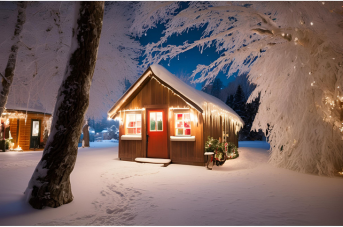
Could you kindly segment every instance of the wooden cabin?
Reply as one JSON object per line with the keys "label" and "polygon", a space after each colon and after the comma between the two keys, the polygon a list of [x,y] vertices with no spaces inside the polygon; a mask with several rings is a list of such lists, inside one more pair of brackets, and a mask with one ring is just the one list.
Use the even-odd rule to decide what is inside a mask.
{"label": "wooden cabin", "polygon": [[238,138],[237,134],[244,123],[237,113],[219,99],[191,87],[172,74],[163,67],[159,65],[151,65],[143,74],[126,92],[114,105],[108,112],[109,118],[120,120],[119,129],[119,160],[133,161],[137,158],[149,158],[170,159],[172,163],[199,165],[205,165],[204,148],[208,136],[224,141],[231,142],[238,146]]}
{"label": "wooden cabin", "polygon": [[44,131],[46,130],[50,133],[50,128],[52,116],[50,113],[45,113],[32,110],[28,111],[24,110],[10,109],[6,109],[2,115],[1,118],[2,125],[1,129],[1,138],[5,139],[12,138],[13,143],[12,145],[12,149],[27,151],[35,149],[44,148],[44,143],[43,139],[44,137]]}

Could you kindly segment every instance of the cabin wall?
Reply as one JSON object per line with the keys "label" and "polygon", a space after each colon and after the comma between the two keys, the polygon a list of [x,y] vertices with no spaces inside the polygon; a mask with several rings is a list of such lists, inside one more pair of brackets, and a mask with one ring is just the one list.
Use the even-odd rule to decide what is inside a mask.
{"label": "cabin wall", "polygon": [[19,137],[18,139],[19,125],[19,119],[17,119],[13,118],[9,120],[10,124],[8,125],[10,125],[10,129],[11,135],[13,139],[14,147],[15,149],[18,145],[18,141]]}
{"label": "cabin wall", "polygon": [[144,147],[146,144],[146,140],[144,139],[143,138],[146,138],[146,112],[144,111],[136,111],[134,112],[129,112],[131,113],[140,114],[141,112],[142,116],[142,124],[141,129],[142,133],[142,140],[121,140],[121,136],[126,134],[125,133],[126,118],[126,114],[125,112],[121,114],[121,118],[123,119],[122,123],[119,126],[119,140],[118,155],[121,160],[130,161],[134,161],[136,157],[146,157],[145,153],[144,152]]}
{"label": "cabin wall", "polygon": [[[193,117],[193,119],[191,122],[191,136],[195,136],[195,141],[170,141],[170,146],[171,158],[173,163],[185,164],[200,165],[204,165],[205,161],[204,152],[203,127],[203,123],[202,114],[195,110],[191,109],[189,111]],[[170,110],[171,117],[170,118],[170,133],[173,137],[175,134],[175,113],[183,113],[186,111],[178,110]]]}
{"label": "cabin wall", "polygon": [[[40,140],[41,144],[43,141],[43,137],[45,125],[45,121],[46,121],[52,116],[48,115],[40,114],[28,113],[26,122],[25,124],[25,119],[21,118],[17,119],[18,118],[11,118],[9,119],[10,123],[10,129],[11,135],[13,139],[14,144],[14,148],[18,147],[18,144],[22,149],[24,151],[30,150],[31,127],[31,120],[40,120],[41,122],[40,126],[41,130],[40,136]],[[18,128],[18,124],[19,122],[19,126]]]}
{"label": "cabin wall", "polygon": [[[209,136],[214,138],[215,139],[221,139],[221,141],[231,142],[237,146],[238,148],[238,135],[235,133],[237,125],[234,124],[233,121],[220,115],[216,113],[216,111],[212,112],[208,107],[204,112],[204,134],[203,139],[204,137],[204,142],[206,142]],[[228,136],[225,135],[227,134]]]}
{"label": "cabin wall", "polygon": [[[166,109],[168,124],[168,133],[167,137],[168,141],[168,154],[173,163],[193,164],[204,165],[204,148],[203,133],[202,129],[203,125],[202,116],[198,111],[192,109],[192,114],[197,116],[198,124],[192,122],[191,127],[191,136],[196,135],[196,141],[188,142],[181,141],[183,142],[170,141],[170,137],[175,135],[174,110],[168,109],[172,107],[177,108],[185,108],[189,106],[180,97],[176,95],[169,89],[161,84],[155,79],[150,79],[136,95],[132,95],[132,99],[125,107],[121,109],[120,115],[122,122],[119,127],[119,159],[133,161],[137,157],[146,157],[147,150],[146,137],[146,120],[147,110],[150,108],[157,108]],[[142,141],[125,140],[121,140],[121,136],[125,134],[125,126],[126,114],[123,110],[146,108],[145,110],[138,113],[142,113]]]}

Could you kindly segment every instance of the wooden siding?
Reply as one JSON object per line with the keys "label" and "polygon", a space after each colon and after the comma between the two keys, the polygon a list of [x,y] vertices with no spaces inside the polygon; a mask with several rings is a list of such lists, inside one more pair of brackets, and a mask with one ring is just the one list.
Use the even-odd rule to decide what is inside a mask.
{"label": "wooden siding", "polygon": [[[237,125],[232,122],[233,121],[229,119],[219,115],[216,110],[212,112],[210,108],[206,107],[204,113],[204,129],[203,127],[204,134],[203,132],[204,144],[208,138],[208,136],[212,137],[215,139],[221,139],[221,141],[231,142],[234,143],[238,148],[238,137],[235,133],[235,132]],[[224,137],[223,135],[228,133],[228,137]]]}
{"label": "wooden siding", "polygon": [[192,109],[188,110],[179,110],[170,110],[171,115],[170,120],[170,133],[173,137],[175,134],[175,113],[189,113],[193,116],[193,120],[191,122],[191,136],[195,136],[195,141],[170,141],[170,145],[171,159],[173,163],[188,164],[194,164],[199,165],[199,163],[204,164],[205,160],[204,153],[203,128],[202,114],[197,111]]}
{"label": "wooden siding", "polygon": [[[32,119],[35,120],[39,120],[41,121],[41,125],[40,142],[43,142],[43,134],[45,126],[44,125],[46,120],[47,120],[52,116],[48,115],[40,114],[28,113],[26,122],[25,124],[25,119],[21,119],[11,118],[9,119],[10,123],[10,129],[11,135],[13,139],[15,149],[18,145],[24,150],[22,151],[26,151],[30,150],[30,146],[31,128]],[[19,126],[18,128],[18,124],[19,122]]]}
{"label": "wooden siding", "polygon": [[[195,109],[191,108],[189,110],[169,109],[170,108],[188,108],[187,103],[179,96],[155,79],[149,77],[138,91],[135,91],[128,99],[123,101],[127,103],[125,107],[121,109],[119,115],[122,121],[119,127],[119,158],[122,160],[134,161],[136,157],[146,157],[146,152],[147,147],[146,140],[146,118],[148,109],[165,109],[168,114],[168,154],[173,163],[200,165],[205,165],[204,148],[208,136],[218,139],[223,139],[224,133],[229,135],[225,140],[233,143],[238,147],[238,138],[235,133],[235,126],[231,120],[223,117],[215,112],[212,113],[209,108],[205,109],[203,113],[201,113]],[[191,124],[191,136],[195,136],[195,141],[170,141],[170,136],[175,136],[175,120],[174,113],[181,113],[190,112],[194,118]],[[126,113],[142,113],[142,126],[141,131],[142,137],[142,141],[126,140],[121,140],[121,136],[125,135]],[[125,110],[142,109],[146,110],[125,112]]]}
{"label": "wooden siding", "polygon": [[[172,162],[187,163],[198,163],[203,164],[204,162],[202,132],[202,120],[197,120],[199,121],[197,125],[191,124],[191,134],[196,136],[196,142],[174,142],[170,141],[170,137],[175,135],[174,111],[168,109],[172,107],[177,108],[184,108],[188,107],[185,101],[181,99],[178,95],[176,95],[169,89],[161,84],[155,79],[150,79],[136,95],[129,102],[121,111],[120,116],[122,120],[123,124],[120,125],[119,130],[120,141],[119,150],[119,158],[123,160],[129,160],[133,161],[137,157],[146,157],[146,150],[147,146],[146,141],[146,118],[147,110],[157,108],[165,109],[168,114],[167,118],[168,120],[168,136],[167,134],[168,142],[168,153]],[[125,141],[121,140],[121,136],[125,134],[126,117],[126,113],[134,113],[132,112],[124,112],[123,110],[141,109],[145,107],[145,111],[140,111],[142,114],[142,141]],[[195,114],[202,119],[202,115],[195,110],[191,110],[193,114]],[[187,149],[180,150],[180,147],[187,147]],[[127,145],[130,143],[134,144],[136,145]],[[190,157],[185,159],[184,157]]]}

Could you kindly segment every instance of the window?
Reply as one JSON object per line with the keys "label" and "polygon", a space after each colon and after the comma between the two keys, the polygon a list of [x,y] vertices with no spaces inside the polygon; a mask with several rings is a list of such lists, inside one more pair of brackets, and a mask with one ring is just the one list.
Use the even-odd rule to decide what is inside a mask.
{"label": "window", "polygon": [[150,131],[163,131],[163,117],[162,112],[150,112]]}
{"label": "window", "polygon": [[176,113],[175,116],[175,132],[176,136],[190,136],[191,134],[191,124],[190,113]]}
{"label": "window", "polygon": [[126,122],[127,134],[141,134],[141,114],[127,114],[126,117]]}
{"label": "window", "polygon": [[36,120],[32,121],[32,125],[33,123],[32,128],[32,136],[39,136],[39,121],[34,121]]}

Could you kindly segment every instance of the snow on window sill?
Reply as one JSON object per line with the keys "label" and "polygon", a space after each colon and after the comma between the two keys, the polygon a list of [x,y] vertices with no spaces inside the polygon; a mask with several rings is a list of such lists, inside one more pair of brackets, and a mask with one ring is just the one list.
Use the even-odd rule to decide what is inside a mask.
{"label": "snow on window sill", "polygon": [[195,136],[170,136],[170,140],[173,141],[195,141]]}
{"label": "snow on window sill", "polygon": [[142,136],[140,135],[122,135],[121,138],[121,140],[142,140]]}

